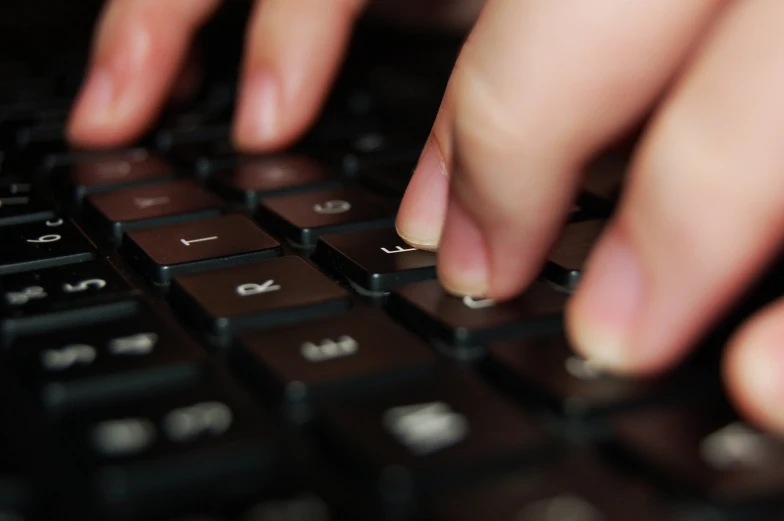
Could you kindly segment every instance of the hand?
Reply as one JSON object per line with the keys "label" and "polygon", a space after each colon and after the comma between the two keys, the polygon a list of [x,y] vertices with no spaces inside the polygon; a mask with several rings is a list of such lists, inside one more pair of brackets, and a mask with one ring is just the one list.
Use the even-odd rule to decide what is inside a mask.
{"label": "hand", "polygon": [[[344,53],[353,23],[367,7],[368,0],[256,0],[248,31],[242,83],[234,129],[235,143],[242,151],[264,152],[289,145],[305,132],[318,114]],[[184,65],[192,35],[219,6],[221,0],[111,0],[107,4],[98,27],[90,72],[72,113],[69,129],[70,140],[79,146],[98,147],[119,146],[140,136],[153,121],[175,86],[181,71],[194,71]],[[391,17],[407,23],[441,24],[470,27],[484,0],[396,0],[371,6],[380,16]]]}
{"label": "hand", "polygon": [[[404,199],[397,221],[398,232],[412,245],[438,250],[438,270],[444,286],[455,293],[506,299],[518,294],[535,278],[569,211],[585,161],[653,111],[653,116],[636,151],[623,198],[612,221],[593,254],[581,283],[567,310],[568,333],[579,353],[619,372],[654,373],[674,365],[753,280],[780,249],[784,232],[784,66],[784,4],[779,0],[691,0],[556,2],[549,0],[489,0],[458,61],[431,136]],[[731,341],[725,358],[725,375],[730,394],[753,421],[784,433],[784,304],[782,300],[752,318]]]}

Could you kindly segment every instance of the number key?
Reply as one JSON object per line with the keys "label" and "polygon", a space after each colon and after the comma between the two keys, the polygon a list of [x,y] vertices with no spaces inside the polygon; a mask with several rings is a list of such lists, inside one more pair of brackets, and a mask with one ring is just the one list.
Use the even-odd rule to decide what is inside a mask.
{"label": "number key", "polygon": [[261,230],[246,217],[239,215],[227,215],[213,218],[129,232],[125,247],[133,259],[146,273],[151,279],[158,283],[168,283],[172,277],[220,267],[228,267],[256,261],[280,255],[281,251],[279,243]]}
{"label": "number key", "polygon": [[0,228],[0,242],[3,246],[3,251],[0,255],[0,275],[20,272],[85,261],[93,258],[94,248],[84,236],[71,222],[61,218],[54,217],[49,220]]}
{"label": "number key", "polygon": [[44,328],[67,328],[79,324],[92,323],[132,314],[139,307],[130,299],[136,292],[108,263],[101,261],[92,261],[68,266],[63,266],[39,271],[0,277],[0,308],[3,312],[2,331],[6,339],[38,332]]}
{"label": "number key", "polygon": [[165,324],[150,313],[146,312],[127,319],[111,321],[89,327],[31,336],[12,343],[9,350],[9,359],[24,383],[38,396],[42,404],[49,409],[59,409],[120,399],[153,389],[172,387],[197,378],[201,350],[181,332]]}

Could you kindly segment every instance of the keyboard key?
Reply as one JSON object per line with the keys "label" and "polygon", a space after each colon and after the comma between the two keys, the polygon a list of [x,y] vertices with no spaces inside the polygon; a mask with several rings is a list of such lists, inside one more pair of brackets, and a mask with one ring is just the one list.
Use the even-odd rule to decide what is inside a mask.
{"label": "keyboard key", "polygon": [[195,221],[133,231],[128,233],[124,242],[124,247],[133,261],[156,283],[168,283],[173,277],[221,267],[230,267],[281,255],[280,244],[261,230],[247,217],[239,215],[228,215]]}
{"label": "keyboard key", "polygon": [[154,155],[143,149],[138,149],[133,153],[129,152],[112,155],[100,155],[75,160],[69,167],[62,167],[63,172],[54,173],[65,178],[65,183],[76,201],[80,201],[85,197],[92,194],[136,186],[153,184],[171,180],[175,177],[175,172],[171,165]]}
{"label": "keyboard key", "polygon": [[597,242],[606,225],[606,221],[600,220],[592,220],[568,224],[565,228],[560,239],[551,253],[543,273],[544,277],[551,282],[571,292],[575,290],[589,255]]}
{"label": "keyboard key", "polygon": [[299,194],[262,198],[259,209],[261,219],[277,229],[295,245],[313,247],[319,236],[330,233],[355,231],[393,226],[398,204],[394,199],[378,196],[357,188],[347,187]]}
{"label": "keyboard key", "polygon": [[426,338],[461,346],[481,344],[507,336],[512,337],[558,331],[561,326],[565,297],[545,284],[536,282],[521,296],[511,301],[499,303],[485,299],[461,298],[448,294],[435,279],[407,285],[392,292],[389,304],[392,312]]}
{"label": "keyboard key", "polygon": [[595,195],[589,192],[582,192],[578,197],[572,208],[569,218],[569,223],[601,219],[606,220],[612,214],[613,206],[611,202]]}
{"label": "keyboard key", "polygon": [[436,253],[416,249],[409,246],[400,238],[394,229],[382,229],[338,234],[325,235],[319,241],[313,258],[320,264],[345,277],[356,286],[371,292],[383,292],[399,285],[436,278]]}
{"label": "keyboard key", "polygon": [[172,299],[186,318],[193,321],[201,328],[218,335],[230,334],[245,330],[289,323],[305,320],[347,309],[348,305],[348,293],[300,258],[289,256],[236,267],[212,271],[200,274],[182,276],[175,279],[172,288]]}
{"label": "keyboard key", "polygon": [[5,338],[37,333],[46,328],[64,328],[93,323],[121,316],[128,316],[137,310],[137,304],[129,299],[137,292],[105,261],[92,261],[83,263],[0,277],[0,308],[3,312],[0,321]]}
{"label": "keyboard key", "polygon": [[360,180],[371,187],[391,194],[398,197],[402,197],[406,190],[410,182],[413,172],[413,168],[407,164],[401,164],[385,167],[371,169],[363,173]]}
{"label": "keyboard key", "polygon": [[434,513],[426,519],[434,521],[663,521],[676,521],[663,502],[653,494],[649,488],[619,475],[603,465],[598,459],[571,453],[565,457],[563,462],[536,472],[520,472],[507,474],[477,486],[457,489],[439,499],[433,509]]}
{"label": "keyboard key", "polygon": [[85,483],[82,506],[90,510],[89,519],[164,519],[169,516],[200,512],[211,506],[253,499],[247,495],[257,494],[260,486],[274,476],[277,442],[270,428],[271,420],[225,377],[214,381],[210,378],[162,395],[132,397],[124,403],[108,405],[66,417],[58,426],[62,447],[72,467],[81,471],[76,483]]}
{"label": "keyboard key", "polygon": [[239,158],[234,160],[237,164],[216,173],[211,179],[211,184],[216,190],[229,199],[243,201],[249,210],[255,211],[261,197],[306,190],[320,189],[337,184],[338,178],[322,164],[306,156],[275,156],[277,157]]}
{"label": "keyboard key", "polygon": [[0,186],[0,227],[38,221],[43,221],[54,218],[54,212],[51,203],[38,192],[29,183],[18,182]]}
{"label": "keyboard key", "polygon": [[323,406],[323,429],[339,460],[366,478],[367,484],[383,494],[385,488],[395,483],[410,483],[416,491],[425,491],[447,485],[452,479],[480,479],[485,473],[540,461],[549,455],[549,443],[537,424],[524,413],[470,374],[456,370],[445,370],[443,374],[384,393],[366,393],[352,400]]}
{"label": "keyboard key", "polygon": [[700,360],[700,364],[690,363],[664,376],[628,378],[608,374],[595,365],[574,354],[562,332],[494,344],[488,348],[487,370],[495,381],[503,382],[510,391],[526,401],[535,395],[548,409],[572,418],[589,419],[637,407],[658,406],[675,401],[692,401],[713,394],[718,394],[720,384],[716,364]]}
{"label": "keyboard key", "polygon": [[275,390],[297,399],[307,396],[324,397],[343,392],[347,393],[371,386],[401,384],[412,376],[424,374],[433,364],[435,357],[426,344],[388,318],[379,310],[363,309],[325,320],[309,323],[305,329],[292,327],[248,334],[238,340],[242,347],[237,351],[235,360],[239,369],[248,373],[254,382],[272,384]]}
{"label": "keyboard key", "polygon": [[11,365],[27,387],[34,392],[42,405],[51,410],[62,410],[127,399],[128,397],[183,385],[198,378],[202,352],[187,336],[156,318],[148,311],[133,317],[55,333],[36,334],[13,343],[10,347],[8,355]]}
{"label": "keyboard key", "polygon": [[0,275],[15,273],[86,261],[94,257],[94,247],[81,232],[69,221],[62,218],[54,217],[44,221],[0,228],[0,242],[3,246],[3,251],[0,255]]}
{"label": "keyboard key", "polygon": [[421,153],[424,141],[413,137],[409,134],[399,134],[380,132],[367,132],[353,136],[349,139],[326,143],[326,157],[333,163],[340,166],[344,171],[350,174],[362,171],[394,164],[403,163],[414,164]]}
{"label": "keyboard key", "polygon": [[716,403],[702,403],[697,405],[652,409],[619,416],[613,423],[615,435],[624,454],[644,464],[671,487],[675,487],[685,493],[717,504],[729,506],[782,498],[784,491],[784,442],[774,436],[762,433],[739,420],[726,406]]}
{"label": "keyboard key", "polygon": [[204,190],[191,181],[183,180],[167,183],[138,187],[113,192],[90,195],[86,200],[88,207],[102,223],[104,227],[116,240],[120,240],[124,232],[140,228],[186,221],[220,214],[223,203],[219,198]]}

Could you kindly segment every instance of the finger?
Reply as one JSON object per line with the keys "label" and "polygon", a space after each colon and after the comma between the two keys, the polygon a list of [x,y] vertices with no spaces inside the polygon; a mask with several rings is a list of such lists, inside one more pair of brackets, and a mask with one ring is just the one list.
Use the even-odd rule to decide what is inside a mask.
{"label": "finger", "polygon": [[[489,0],[459,59],[453,76],[454,124],[435,139],[441,143],[451,142],[454,150],[451,167],[450,205],[460,217],[451,219],[448,211],[443,229],[420,230],[420,234],[441,237],[438,269],[444,287],[457,293],[503,299],[516,295],[535,277],[573,201],[582,165],[600,148],[616,138],[640,116],[670,79],[720,0],[633,2],[613,0],[585,3],[567,3],[544,0]],[[424,223],[406,222],[400,226],[412,229]],[[465,237],[482,237],[482,241],[468,242]]]}
{"label": "finger", "polygon": [[780,93],[784,85],[784,40],[779,29],[784,18],[784,3],[773,0],[732,3],[719,21],[689,69],[656,116],[633,165],[626,195],[611,227],[597,249],[569,309],[568,325],[577,348],[585,355],[618,370],[650,372],[662,370],[683,356],[689,347],[725,311],[775,253],[782,235],[784,183],[784,149],[779,145],[784,129],[784,111],[780,110]]}
{"label": "finger", "polygon": [[99,24],[89,74],[76,103],[69,124],[69,137],[79,146],[115,146],[138,137],[147,127],[160,109],[182,66],[193,33],[218,5],[219,0],[115,0],[109,3]]}
{"label": "finger", "polygon": [[751,420],[763,428],[784,434],[784,410],[780,407],[784,396],[784,329],[784,300],[780,300],[757,314],[731,339],[725,358],[725,374],[729,393],[742,412]]}
{"label": "finger", "polygon": [[263,0],[257,3],[249,29],[242,87],[239,101],[234,134],[236,144],[244,150],[263,151],[288,145],[305,131],[316,117],[337,71],[350,35],[353,23],[364,5],[366,0]]}

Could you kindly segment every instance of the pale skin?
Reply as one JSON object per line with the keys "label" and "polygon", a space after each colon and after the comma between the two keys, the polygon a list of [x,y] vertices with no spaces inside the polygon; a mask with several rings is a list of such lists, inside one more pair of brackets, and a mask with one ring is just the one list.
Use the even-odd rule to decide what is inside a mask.
{"label": "pale skin", "polygon": [[[594,0],[590,2],[539,0],[416,0],[396,12],[410,18],[411,6],[421,7],[424,18],[446,19],[452,26],[478,19],[459,58],[430,138],[400,208],[396,230],[411,245],[438,251],[438,268],[443,285],[454,293],[505,300],[521,293],[537,274],[568,213],[586,161],[649,113],[653,114],[634,155],[620,207],[592,255],[580,286],[567,308],[567,332],[577,352],[617,372],[633,374],[652,374],[672,367],[754,279],[779,250],[784,234],[784,31],[784,3],[779,0]],[[250,21],[234,135],[238,148],[258,152],[277,150],[294,142],[315,119],[349,39],[352,24],[366,7],[366,0],[261,0]],[[108,3],[97,35],[91,71],[69,122],[70,138],[81,146],[117,146],[131,141],[147,128],[176,84],[193,33],[217,7],[218,0],[114,0]],[[727,389],[739,408],[756,424],[784,435],[784,300],[754,315],[731,339],[723,361]],[[390,2],[374,7],[389,17]]]}

